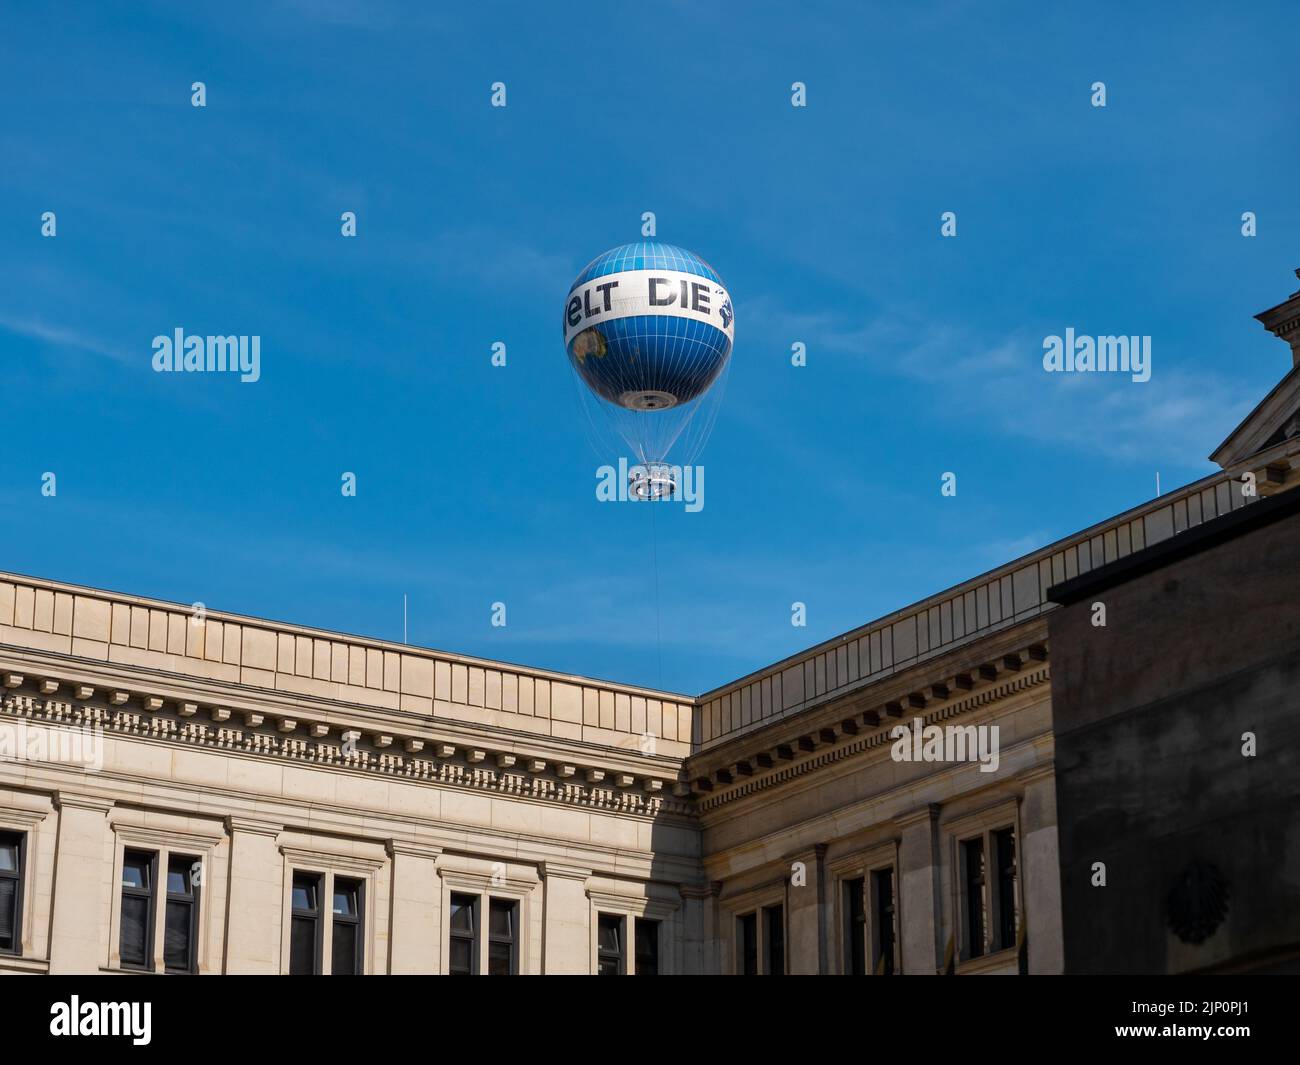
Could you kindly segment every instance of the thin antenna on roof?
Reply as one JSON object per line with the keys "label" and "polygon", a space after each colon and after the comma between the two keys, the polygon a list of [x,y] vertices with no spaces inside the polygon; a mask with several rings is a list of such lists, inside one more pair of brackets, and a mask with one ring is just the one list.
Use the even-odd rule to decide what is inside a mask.
{"label": "thin antenna on roof", "polygon": [[1156,470],[1156,496],[1161,495],[1160,472]]}
{"label": "thin antenna on roof", "polygon": [[404,592],[403,599],[403,642],[404,644],[408,642],[407,635],[407,596]]}

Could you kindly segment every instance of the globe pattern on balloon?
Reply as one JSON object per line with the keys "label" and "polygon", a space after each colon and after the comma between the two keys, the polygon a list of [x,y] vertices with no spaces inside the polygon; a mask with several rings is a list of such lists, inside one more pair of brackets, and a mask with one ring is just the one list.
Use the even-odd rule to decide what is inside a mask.
{"label": "globe pattern on balloon", "polygon": [[566,349],[573,367],[587,387],[607,402],[633,411],[655,411],[687,403],[705,393],[726,366],[734,339],[734,312],[727,287],[709,264],[690,251],[666,243],[642,241],[613,248],[592,261],[575,279],[566,298],[564,320]]}

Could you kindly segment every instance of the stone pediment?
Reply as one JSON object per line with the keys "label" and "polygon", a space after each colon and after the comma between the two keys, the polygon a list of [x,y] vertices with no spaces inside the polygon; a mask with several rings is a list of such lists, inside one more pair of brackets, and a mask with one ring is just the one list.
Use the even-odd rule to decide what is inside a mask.
{"label": "stone pediment", "polygon": [[1300,365],[1296,365],[1211,455],[1210,459],[1225,470],[1235,467],[1251,457],[1288,439],[1300,437]]}

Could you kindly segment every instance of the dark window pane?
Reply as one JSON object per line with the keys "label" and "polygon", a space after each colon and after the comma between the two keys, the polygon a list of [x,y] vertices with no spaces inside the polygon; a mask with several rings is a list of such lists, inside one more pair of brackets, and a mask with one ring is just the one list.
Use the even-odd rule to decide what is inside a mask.
{"label": "dark window pane", "polygon": [[783,916],[783,906],[765,908],[765,931],[768,974],[781,975],[785,973],[784,929]]}
{"label": "dark window pane", "polygon": [[758,971],[757,960],[757,914],[748,914],[739,918],[738,924],[741,958],[741,975],[757,975]]}
{"label": "dark window pane", "polygon": [[474,925],[474,911],[476,899],[471,896],[453,895],[451,899],[451,927],[452,931],[472,934],[475,930]]}
{"label": "dark window pane", "polygon": [[488,967],[489,975],[513,975],[516,969],[517,945],[516,941],[517,919],[517,905],[513,900],[491,899],[489,907],[489,926]]}
{"label": "dark window pane", "polygon": [[450,943],[449,972],[454,975],[475,975],[478,970],[478,896],[453,894],[450,901],[451,912],[450,917],[451,938]]}
{"label": "dark window pane", "polygon": [[488,949],[488,955],[489,975],[513,975],[513,945],[508,942],[489,942]]}
{"label": "dark window pane", "polygon": [[21,893],[22,835],[4,832],[0,836],[0,952],[17,953],[21,950],[19,901]]}
{"label": "dark window pane", "polygon": [[646,920],[638,918],[635,925],[635,957],[635,975],[659,975],[659,935],[660,925],[658,921]]}
{"label": "dark window pane", "polygon": [[190,857],[175,856],[168,859],[167,893],[171,895],[192,896],[195,878],[194,873],[199,864],[198,860]]}
{"label": "dark window pane", "polygon": [[296,916],[292,918],[291,934],[290,975],[313,975],[316,971],[317,920],[313,918]]}
{"label": "dark window pane", "polygon": [[450,944],[449,972],[453,975],[473,975],[473,957],[474,945],[472,940],[453,938]]}
{"label": "dark window pane", "polygon": [[333,911],[335,915],[358,916],[358,905],[359,887],[355,882],[335,880]]}
{"label": "dark window pane", "polygon": [[151,856],[131,852],[127,852],[124,857],[122,880],[122,886],[144,890],[150,890],[150,876]]}
{"label": "dark window pane", "polygon": [[513,938],[513,928],[515,909],[514,903],[495,899],[491,901],[490,910],[489,934],[493,937]]}
{"label": "dark window pane", "polygon": [[314,876],[306,876],[296,875],[293,880],[292,899],[292,909],[303,911],[315,911],[318,891],[318,878]]}
{"label": "dark window pane", "polygon": [[845,881],[844,888],[845,937],[846,941],[846,967],[848,975],[865,975],[865,939],[866,931],[864,894],[865,878],[855,878]]}
{"label": "dark window pane", "polygon": [[599,946],[601,950],[608,951],[621,955],[622,950],[621,939],[623,921],[621,917],[616,917],[601,915],[599,927]]}
{"label": "dark window pane", "polygon": [[362,972],[362,923],[363,889],[361,881],[336,877],[333,889],[333,915],[331,958],[331,973],[335,975],[356,975]]}
{"label": "dark window pane", "polygon": [[599,918],[598,935],[598,975],[620,975],[623,971],[623,948],[624,920],[623,916],[600,914]]}
{"label": "dark window pane", "polygon": [[998,913],[999,935],[997,947],[1003,949],[1012,947],[1016,941],[1016,911],[1015,907],[1016,865],[1014,829],[1008,828],[994,833],[998,878]]}
{"label": "dark window pane", "polygon": [[164,953],[165,965],[168,970],[183,972],[191,972],[192,965],[191,958],[194,906],[190,901],[167,901],[166,912],[164,936]]}
{"label": "dark window pane", "polygon": [[985,917],[984,868],[984,844],[982,838],[963,841],[965,888],[965,900],[967,924],[967,958],[981,957],[984,952]]}
{"label": "dark window pane", "polygon": [[356,974],[358,970],[358,939],[359,925],[345,922],[335,922],[333,929],[332,944],[332,957],[331,974],[342,975]]}
{"label": "dark window pane", "polygon": [[876,912],[875,916],[878,957],[876,961],[876,973],[880,975],[891,975],[895,972],[894,955],[895,934],[894,928],[893,869],[885,869],[874,872],[876,900]]}
{"label": "dark window pane", "polygon": [[11,951],[15,949],[15,934],[17,927],[17,880],[7,878],[0,878],[0,950]]}
{"label": "dark window pane", "polygon": [[123,963],[128,965],[145,966],[151,958],[152,945],[148,943],[148,921],[150,901],[147,897],[127,896],[122,897],[122,906],[120,936],[120,956]]}

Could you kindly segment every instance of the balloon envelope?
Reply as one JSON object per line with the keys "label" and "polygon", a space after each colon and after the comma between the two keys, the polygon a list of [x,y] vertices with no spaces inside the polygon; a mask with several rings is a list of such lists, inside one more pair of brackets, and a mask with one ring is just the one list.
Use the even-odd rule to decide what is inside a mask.
{"label": "balloon envelope", "polygon": [[565,302],[564,329],[566,349],[575,371],[588,388],[606,402],[630,410],[650,412],[687,404],[707,391],[728,363],[734,338],[734,312],[729,292],[712,266],[691,252],[665,243],[644,241],[613,248],[591,262],[573,282]]}

